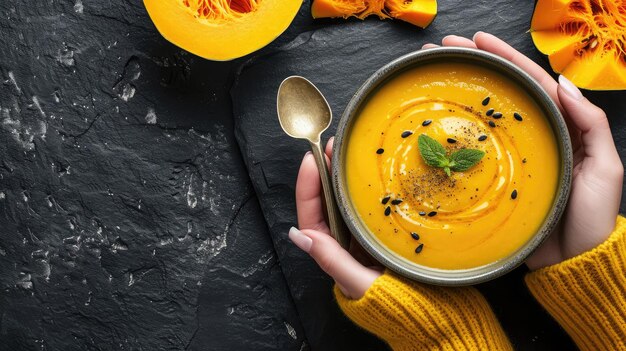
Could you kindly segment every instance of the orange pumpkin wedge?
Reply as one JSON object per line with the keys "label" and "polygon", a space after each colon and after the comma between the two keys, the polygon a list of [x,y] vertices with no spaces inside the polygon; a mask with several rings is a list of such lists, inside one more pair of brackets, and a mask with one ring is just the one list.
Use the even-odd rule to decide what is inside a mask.
{"label": "orange pumpkin wedge", "polygon": [[314,0],[311,9],[313,18],[329,18],[343,17],[341,18],[355,17],[362,19],[370,15],[377,15],[380,19],[391,18],[402,20],[423,28],[427,27],[432,21],[437,13],[437,4],[436,0]]}
{"label": "orange pumpkin wedge", "polygon": [[562,74],[580,88],[592,90],[626,90],[626,0],[538,0],[536,5],[531,24],[531,36],[538,50],[549,56],[550,64],[554,71]]}
{"label": "orange pumpkin wedge", "polygon": [[386,0],[385,5],[391,17],[402,20],[422,28],[426,28],[433,20],[437,13],[437,4],[436,0],[421,0],[423,1],[415,0],[411,1],[401,0]]}
{"label": "orange pumpkin wedge", "polygon": [[163,37],[172,43],[192,53],[207,59],[218,61],[230,60],[247,55],[267,45],[287,29],[301,6],[303,0],[144,0],[144,4],[151,19]]}
{"label": "orange pumpkin wedge", "polygon": [[314,0],[311,6],[311,10],[313,18],[335,18],[340,17],[347,18],[353,16],[363,19],[358,15],[365,13],[368,8],[368,4],[366,4],[365,0]]}

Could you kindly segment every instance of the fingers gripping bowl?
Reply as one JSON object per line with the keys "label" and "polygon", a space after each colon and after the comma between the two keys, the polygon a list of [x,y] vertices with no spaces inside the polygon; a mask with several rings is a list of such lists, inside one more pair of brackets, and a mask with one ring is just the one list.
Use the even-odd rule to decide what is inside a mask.
{"label": "fingers gripping bowl", "polygon": [[515,65],[495,55],[474,49],[448,47],[418,51],[396,59],[373,74],[359,89],[349,103],[339,123],[333,150],[333,182],[341,213],[357,241],[376,259],[389,269],[409,278],[438,285],[470,285],[493,279],[517,267],[543,242],[558,223],[568,198],[572,171],[572,149],[567,128],[559,109],[537,82]]}

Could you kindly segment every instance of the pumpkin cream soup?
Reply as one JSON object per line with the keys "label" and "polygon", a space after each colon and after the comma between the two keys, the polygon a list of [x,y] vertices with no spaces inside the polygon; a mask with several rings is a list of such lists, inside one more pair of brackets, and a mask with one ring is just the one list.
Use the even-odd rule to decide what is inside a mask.
{"label": "pumpkin cream soup", "polygon": [[373,94],[361,111],[352,128],[346,152],[346,177],[351,200],[363,223],[390,249],[409,260],[428,267],[444,269],[468,269],[494,262],[511,254],[523,245],[539,230],[556,196],[559,174],[559,151],[552,129],[538,106],[523,90],[506,77],[478,66],[461,63],[435,63],[405,71],[386,83]]}

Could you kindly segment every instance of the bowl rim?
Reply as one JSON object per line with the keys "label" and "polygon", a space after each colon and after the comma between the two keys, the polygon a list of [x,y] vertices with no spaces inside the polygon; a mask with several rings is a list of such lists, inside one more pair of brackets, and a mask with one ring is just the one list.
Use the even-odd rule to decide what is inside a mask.
{"label": "bowl rim", "polygon": [[[357,90],[347,105],[339,121],[333,145],[332,172],[332,180],[338,207],[345,222],[353,236],[364,249],[385,267],[403,276],[417,281],[444,286],[460,286],[477,284],[497,278],[509,272],[523,263],[551,233],[556,227],[565,209],[571,188],[573,157],[571,142],[566,123],[557,105],[541,85],[525,71],[513,63],[497,55],[477,49],[458,47],[439,47],[415,51],[397,58],[383,66],[370,76]],[[415,264],[395,253],[376,240],[375,237],[359,219],[358,215],[351,202],[345,179],[344,163],[345,165],[344,140],[348,138],[352,124],[367,101],[379,87],[403,71],[439,60],[462,59],[499,72],[521,86],[543,111],[551,126],[559,148],[561,168],[558,188],[550,210],[537,233],[516,251],[507,257],[480,267],[460,270],[447,270],[431,268]],[[369,231],[369,236],[361,231]]]}

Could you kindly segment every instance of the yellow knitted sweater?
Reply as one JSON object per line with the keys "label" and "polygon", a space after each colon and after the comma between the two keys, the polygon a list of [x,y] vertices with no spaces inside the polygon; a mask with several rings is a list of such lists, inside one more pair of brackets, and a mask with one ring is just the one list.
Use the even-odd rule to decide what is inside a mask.
{"label": "yellow knitted sweater", "polygon": [[[335,287],[335,295],[341,308],[355,323],[386,341],[395,351],[414,350],[513,350],[511,345],[486,300],[476,289],[471,287],[449,288],[426,285],[404,279],[388,272],[378,278],[361,299],[357,300],[348,299]],[[620,216],[617,221],[616,228],[607,241],[592,250],[558,264],[529,273],[526,277],[526,282],[532,294],[569,334],[581,350],[626,350],[626,219]]]}

